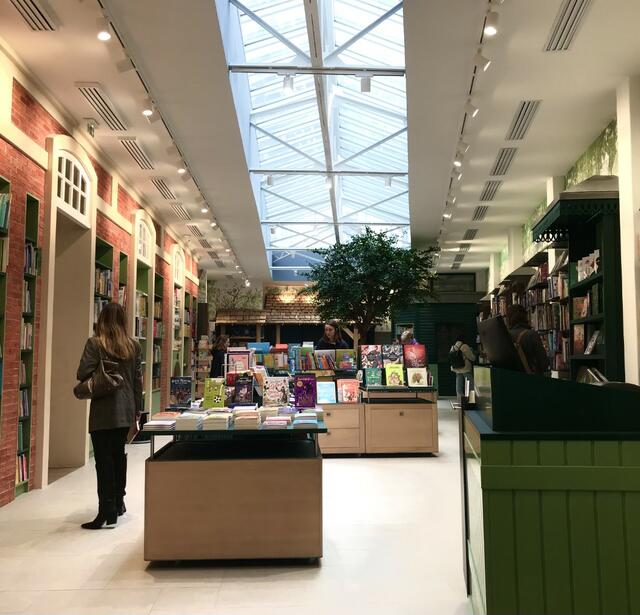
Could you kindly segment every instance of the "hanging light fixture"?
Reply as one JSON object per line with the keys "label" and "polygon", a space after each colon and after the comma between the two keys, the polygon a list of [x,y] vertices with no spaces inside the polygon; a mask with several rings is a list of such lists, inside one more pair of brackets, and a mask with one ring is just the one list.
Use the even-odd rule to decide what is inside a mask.
{"label": "hanging light fixture", "polygon": [[372,79],[370,75],[366,74],[365,74],[360,77],[360,91],[363,93],[370,93],[371,91],[371,81]]}
{"label": "hanging light fixture", "polygon": [[470,117],[474,118],[478,115],[479,111],[478,107],[474,105],[471,99],[469,99],[466,104],[465,107],[465,111]]}
{"label": "hanging light fixture", "polygon": [[487,14],[484,29],[484,34],[489,37],[492,37],[496,35],[498,31],[499,14],[495,11],[489,11]]}
{"label": "hanging light fixture", "polygon": [[462,167],[463,159],[464,157],[462,153],[458,152],[456,155],[453,163],[456,168],[460,168]]}
{"label": "hanging light fixture", "polygon": [[273,176],[271,175],[267,175],[266,178],[266,183],[269,187],[273,186],[274,182]]}
{"label": "hanging light fixture", "polygon": [[285,74],[283,81],[283,89],[286,94],[293,94],[294,90],[294,74]]}
{"label": "hanging light fixture", "polygon": [[385,177],[385,185],[388,189],[389,188],[392,186],[392,175],[391,177],[390,175]]}
{"label": "hanging light fixture", "polygon": [[155,108],[154,110],[154,105],[151,99],[147,97],[144,102],[142,110],[142,114],[146,117],[149,117],[153,115]]}
{"label": "hanging light fixture", "polygon": [[98,20],[97,27],[97,36],[98,40],[105,42],[110,40],[112,37],[110,29],[110,25],[107,19],[103,17]]}
{"label": "hanging light fixture", "polygon": [[333,180],[331,176],[332,175],[327,175],[325,179],[325,186],[329,189],[333,188]]}
{"label": "hanging light fixture", "polygon": [[487,71],[492,62],[493,61],[482,54],[482,49],[480,48],[474,57],[474,62],[475,66],[483,71]]}

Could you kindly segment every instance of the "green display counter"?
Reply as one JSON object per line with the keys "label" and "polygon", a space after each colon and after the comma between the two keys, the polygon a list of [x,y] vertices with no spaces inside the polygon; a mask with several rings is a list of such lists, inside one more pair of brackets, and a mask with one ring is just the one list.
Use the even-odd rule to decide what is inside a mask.
{"label": "green display counter", "polygon": [[[479,399],[479,410],[466,410],[461,421],[463,452],[464,539],[466,544],[468,586],[475,614],[500,615],[628,615],[640,612],[640,431],[624,431],[618,408],[601,405],[602,426],[607,428],[607,413],[615,414],[618,431],[597,430],[598,425],[592,420],[589,433],[580,431],[580,424],[567,431],[498,431],[490,426],[491,415],[486,412],[487,398]],[[478,375],[481,385],[489,380],[495,386],[492,395],[504,412],[504,392],[511,395],[514,415],[520,411],[518,400],[527,397],[529,387],[546,387],[546,381],[535,376],[488,370]],[[633,426],[640,411],[640,402],[626,408]],[[596,387],[567,382],[567,387],[580,387],[582,393],[596,392]],[[624,391],[629,400],[638,399],[637,393]],[[602,388],[593,396],[602,404]],[[611,390],[611,400],[616,400],[620,391]],[[579,413],[590,412],[589,408],[580,408]],[[502,391],[494,390],[499,381]]]}

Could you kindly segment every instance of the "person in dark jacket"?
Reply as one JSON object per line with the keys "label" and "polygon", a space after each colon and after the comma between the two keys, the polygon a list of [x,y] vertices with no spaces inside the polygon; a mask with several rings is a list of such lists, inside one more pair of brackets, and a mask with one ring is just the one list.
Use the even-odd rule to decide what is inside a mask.
{"label": "person in dark jacket", "polygon": [[512,304],[507,308],[506,319],[506,323],[510,334],[515,344],[520,347],[526,359],[530,371],[537,374],[541,374],[548,370],[549,366],[549,358],[539,335],[538,332],[532,329],[529,323],[528,314],[525,308],[518,304]]}
{"label": "person in dark jacket", "polygon": [[335,320],[331,320],[324,324],[324,336],[316,343],[316,350],[339,349],[344,349],[348,348],[348,344],[342,339],[339,322]]}
{"label": "person in dark jacket", "polygon": [[102,359],[116,362],[123,382],[111,395],[90,400],[89,426],[93,447],[97,479],[98,513],[93,521],[81,525],[85,529],[99,529],[106,525],[111,526],[117,524],[117,516],[126,513],[124,501],[126,482],[126,464],[125,445],[128,432],[138,419],[142,411],[142,353],[139,343],[127,335],[125,311],[118,303],[108,303],[101,312],[96,325],[96,335],[87,340],[77,372],[78,381],[83,382],[92,376]]}
{"label": "person in dark jacket", "polygon": [[211,349],[212,360],[210,372],[210,377],[224,377],[224,367],[225,357],[229,343],[229,337],[226,335],[219,335],[214,342]]}

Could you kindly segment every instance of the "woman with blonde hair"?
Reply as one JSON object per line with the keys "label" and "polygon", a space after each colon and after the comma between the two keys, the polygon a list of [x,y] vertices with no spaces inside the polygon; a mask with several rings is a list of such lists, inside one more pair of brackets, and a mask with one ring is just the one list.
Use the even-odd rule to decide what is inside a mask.
{"label": "woman with blonde hair", "polygon": [[117,524],[117,517],[126,511],[124,500],[126,481],[126,465],[125,444],[129,430],[136,422],[142,411],[142,353],[139,343],[127,335],[125,311],[118,303],[108,303],[100,313],[96,327],[96,334],[87,340],[77,372],[78,381],[84,382],[92,376],[102,361],[112,362],[121,378],[121,384],[108,395],[92,399],[90,404],[89,429],[93,445],[99,503],[97,517],[92,521],[81,525],[85,529],[101,529],[104,525],[111,526]]}

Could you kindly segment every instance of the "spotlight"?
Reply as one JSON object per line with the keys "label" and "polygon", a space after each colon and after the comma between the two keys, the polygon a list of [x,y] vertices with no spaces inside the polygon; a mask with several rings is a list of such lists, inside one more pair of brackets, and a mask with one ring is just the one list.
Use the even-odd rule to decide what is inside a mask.
{"label": "spotlight", "polygon": [[286,94],[293,94],[294,90],[294,76],[291,74],[287,74],[284,76],[283,85],[283,89]]}
{"label": "spotlight", "polygon": [[181,167],[177,169],[177,173],[181,175],[185,174],[186,173],[186,169],[182,167]]}
{"label": "spotlight", "polygon": [[460,153],[457,153],[453,163],[456,168],[461,168],[462,166],[464,156]]}
{"label": "spotlight", "polygon": [[149,117],[153,115],[154,111],[154,106],[152,101],[150,98],[146,98],[144,103],[143,110],[142,108],[142,113],[145,117]]}
{"label": "spotlight", "polygon": [[454,171],[454,174],[458,182],[459,181],[461,180],[463,175],[462,171]]}
{"label": "spotlight", "polygon": [[237,270],[241,269],[240,268],[239,265],[236,265],[235,268]]}
{"label": "spotlight", "polygon": [[247,278],[244,283],[246,287],[250,287],[251,284],[249,280]]}
{"label": "spotlight", "polygon": [[496,35],[498,31],[498,27],[499,15],[496,11],[490,11],[487,15],[484,28],[484,34],[487,36],[492,37]]}
{"label": "spotlight", "polygon": [[360,78],[360,91],[363,93],[370,93],[371,91],[371,76],[369,75],[365,75]]}
{"label": "spotlight", "polygon": [[470,147],[471,146],[467,143],[461,140],[458,145],[458,151],[463,154],[467,153]]}
{"label": "spotlight", "polygon": [[444,213],[443,215],[443,219],[446,220],[450,220],[452,218],[452,214],[450,213]]}
{"label": "spotlight", "polygon": [[474,118],[478,115],[479,111],[479,108],[477,107],[470,100],[466,103],[465,107],[465,111],[470,117]]}
{"label": "spotlight", "polygon": [[483,71],[487,71],[493,60],[487,58],[482,54],[480,50],[475,54],[474,61],[475,66]]}
{"label": "spotlight", "polygon": [[329,175],[327,175],[325,179],[325,186],[329,189],[333,188],[333,180],[331,176]]}
{"label": "spotlight", "polygon": [[266,178],[266,182],[267,186],[273,186],[274,182],[273,176],[271,175],[267,175]]}
{"label": "spotlight", "polygon": [[385,185],[388,189],[389,188],[392,186],[392,176],[387,176],[385,179]]}
{"label": "spotlight", "polygon": [[209,209],[207,205],[206,204],[202,206],[201,211],[204,215],[205,214],[209,212]]}
{"label": "spotlight", "polygon": [[210,227],[215,228],[217,225],[216,221],[214,220],[213,219],[210,223]]}
{"label": "spotlight", "polygon": [[98,26],[97,32],[97,36],[98,40],[105,42],[110,40],[112,36],[110,30],[110,24],[106,18],[102,18],[98,20],[97,28]]}
{"label": "spotlight", "polygon": [[231,251],[231,249],[230,248],[226,248],[225,251],[226,253],[230,253]]}

